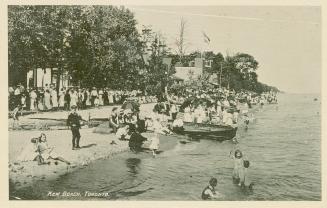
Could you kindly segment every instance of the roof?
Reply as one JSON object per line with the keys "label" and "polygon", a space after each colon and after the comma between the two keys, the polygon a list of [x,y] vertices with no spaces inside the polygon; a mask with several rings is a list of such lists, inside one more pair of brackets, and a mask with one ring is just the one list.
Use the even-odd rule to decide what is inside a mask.
{"label": "roof", "polygon": [[185,80],[181,78],[176,76],[177,75],[173,75],[171,76],[173,80],[178,80],[182,81]]}

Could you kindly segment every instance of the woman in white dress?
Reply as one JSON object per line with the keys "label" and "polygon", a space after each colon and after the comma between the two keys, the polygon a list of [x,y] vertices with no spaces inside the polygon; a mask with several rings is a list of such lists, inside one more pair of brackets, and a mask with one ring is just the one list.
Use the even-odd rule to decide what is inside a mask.
{"label": "woman in white dress", "polygon": [[36,109],[36,103],[37,95],[34,89],[30,92],[30,110],[32,111]]}
{"label": "woman in white dress", "polygon": [[64,109],[65,103],[65,98],[64,100],[65,94],[65,93],[63,89],[62,87],[59,93],[59,107],[60,109]]}
{"label": "woman in white dress", "polygon": [[52,89],[51,92],[51,96],[52,106],[53,108],[57,108],[58,106],[58,100],[57,91],[54,89]]}
{"label": "woman in white dress", "polygon": [[108,95],[109,105],[113,105],[114,104],[114,100],[113,93],[112,91],[109,91]]}
{"label": "woman in white dress", "polygon": [[184,117],[183,121],[186,122],[193,122],[193,119],[194,121],[192,114],[191,109],[188,105],[184,110]]}
{"label": "woman in white dress", "polygon": [[99,101],[99,105],[102,106],[104,105],[103,96],[104,93],[102,89],[100,89],[98,94],[100,95],[98,95]]}
{"label": "woman in white dress", "polygon": [[52,108],[50,98],[51,100],[51,96],[49,90],[46,90],[44,94],[44,101],[45,109],[47,110],[51,110]]}
{"label": "woman in white dress", "polygon": [[70,93],[70,107],[75,106],[77,106],[77,102],[78,98],[77,92],[73,90],[71,90]]}
{"label": "woman in white dress", "polygon": [[86,106],[89,107],[91,106],[90,91],[88,90],[86,90],[87,97],[86,100]]}

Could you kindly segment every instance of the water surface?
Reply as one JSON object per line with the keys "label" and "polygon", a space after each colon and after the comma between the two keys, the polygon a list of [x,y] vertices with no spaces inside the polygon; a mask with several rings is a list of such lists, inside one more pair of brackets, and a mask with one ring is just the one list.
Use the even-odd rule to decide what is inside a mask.
{"label": "water surface", "polygon": [[[319,95],[280,94],[278,105],[266,105],[262,108],[256,106],[253,113],[255,118],[250,124],[248,130],[240,125],[237,136],[240,143],[235,147],[242,150],[251,163],[249,171],[255,185],[253,193],[245,193],[232,183],[231,177],[233,162],[228,158],[230,150],[235,146],[230,140],[221,143],[208,140],[195,141],[187,144],[181,144],[176,141],[176,146],[160,154],[154,159],[147,153],[135,154],[129,152],[118,155],[111,159],[97,161],[84,168],[63,176],[54,181],[39,182],[29,189],[14,191],[15,195],[25,199],[61,199],[97,200],[101,199],[122,200],[200,200],[201,191],[207,184],[210,177],[218,177],[218,183],[217,190],[226,197],[221,200],[321,200],[320,120],[320,96],[316,102],[312,100]],[[73,197],[47,197],[48,191],[61,192],[67,191],[81,193],[81,196]],[[84,197],[85,191],[92,193],[109,193],[110,197]]]}

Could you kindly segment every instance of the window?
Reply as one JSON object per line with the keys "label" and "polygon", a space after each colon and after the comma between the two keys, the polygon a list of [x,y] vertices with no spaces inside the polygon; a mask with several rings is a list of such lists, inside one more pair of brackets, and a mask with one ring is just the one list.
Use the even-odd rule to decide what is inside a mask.
{"label": "window", "polygon": [[212,65],[213,60],[205,60],[205,67],[211,67]]}

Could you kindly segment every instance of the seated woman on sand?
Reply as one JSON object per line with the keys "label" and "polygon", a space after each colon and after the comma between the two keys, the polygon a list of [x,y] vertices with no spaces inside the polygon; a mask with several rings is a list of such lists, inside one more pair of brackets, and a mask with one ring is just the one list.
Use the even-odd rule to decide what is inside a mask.
{"label": "seated woman on sand", "polygon": [[[36,151],[34,151],[38,153],[34,160],[38,161],[39,166],[40,165],[45,164],[50,164],[50,159],[57,160],[65,163],[70,166],[70,162],[69,162],[63,158],[57,155],[54,150],[54,147],[50,147],[47,142],[46,135],[43,133],[41,133],[40,137],[34,140],[32,138],[32,142],[35,143],[36,143]],[[56,162],[55,164],[57,164]]]}

